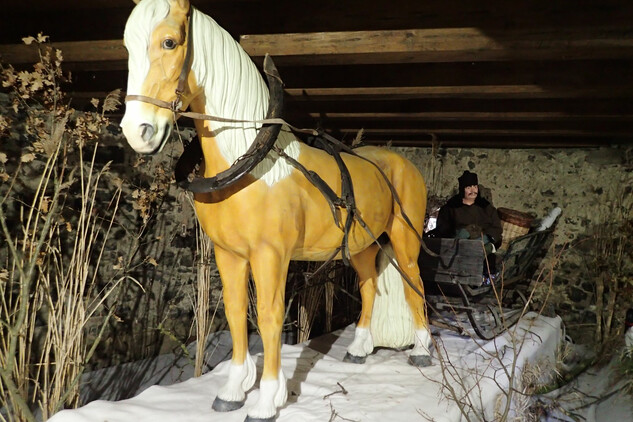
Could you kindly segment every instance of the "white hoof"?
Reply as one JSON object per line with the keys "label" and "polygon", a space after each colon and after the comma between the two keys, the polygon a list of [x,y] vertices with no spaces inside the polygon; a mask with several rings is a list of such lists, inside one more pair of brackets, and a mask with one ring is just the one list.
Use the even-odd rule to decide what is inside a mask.
{"label": "white hoof", "polygon": [[430,351],[429,346],[431,343],[431,337],[428,329],[420,329],[415,331],[414,346],[410,354],[411,360],[419,359],[419,357],[429,357],[430,362]]}
{"label": "white hoof", "polygon": [[358,326],[355,330],[355,336],[353,341],[350,345],[347,350],[348,354],[357,357],[364,357],[368,355],[373,352],[374,346],[372,337],[369,329],[365,328],[358,328]]}
{"label": "white hoof", "polygon": [[227,382],[219,391],[217,397],[221,400],[227,402],[243,402],[245,398],[245,392],[249,390],[254,384],[256,379],[256,367],[254,362],[250,355],[247,352],[245,362],[241,365],[236,365],[231,363]]}
{"label": "white hoof", "polygon": [[285,376],[280,368],[280,370],[277,379],[260,380],[259,396],[257,402],[248,411],[248,418],[255,420],[264,420],[275,417],[277,409],[285,405],[287,398],[287,389]]}

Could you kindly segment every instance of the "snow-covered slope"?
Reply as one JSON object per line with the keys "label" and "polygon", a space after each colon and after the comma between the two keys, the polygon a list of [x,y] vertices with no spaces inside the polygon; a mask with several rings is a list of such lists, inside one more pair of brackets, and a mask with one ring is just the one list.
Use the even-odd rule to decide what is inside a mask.
{"label": "snow-covered slope", "polygon": [[[435,350],[432,366],[419,369],[407,364],[407,352],[380,348],[367,358],[366,364],[359,365],[342,362],[347,347],[353,339],[354,327],[350,326],[341,331],[297,345],[284,345],[282,349],[283,370],[288,380],[289,399],[287,405],[279,411],[278,421],[327,421],[331,420],[376,421],[410,421],[415,420],[460,421],[460,410],[443,386],[443,375],[449,375],[445,365],[441,365]],[[451,381],[450,385],[460,394],[460,386],[477,386],[469,391],[469,400],[492,419],[493,412],[505,403],[503,391],[508,391],[510,382],[505,370],[511,370],[513,361],[517,361],[519,371],[526,363],[552,361],[561,339],[561,318],[550,318],[529,314],[512,329],[490,342],[477,341],[448,331],[433,329],[444,364],[448,364],[460,381]],[[94,401],[79,409],[62,411],[51,418],[51,422],[140,422],[203,421],[242,422],[246,416],[246,408],[257,399],[258,389],[250,391],[244,408],[228,413],[216,413],[210,408],[216,393],[226,378],[228,369],[227,362],[223,362],[201,377],[166,386],[152,386],[130,399],[118,401]],[[262,358],[261,353],[255,357],[260,371]],[[183,375],[188,371],[177,368]],[[332,419],[333,412],[340,416]]]}

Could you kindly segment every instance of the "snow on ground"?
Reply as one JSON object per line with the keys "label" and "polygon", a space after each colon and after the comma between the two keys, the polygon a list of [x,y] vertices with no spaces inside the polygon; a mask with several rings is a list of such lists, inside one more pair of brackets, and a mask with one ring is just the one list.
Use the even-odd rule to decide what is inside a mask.
{"label": "snow on ground", "polygon": [[[527,362],[534,364],[546,361],[553,362],[561,339],[561,319],[528,314],[513,328],[492,341],[478,341],[444,330],[433,329],[434,339],[439,344],[444,363],[450,363],[450,369],[444,369],[435,351],[432,366],[420,369],[407,364],[407,352],[389,349],[377,349],[363,366],[341,362],[353,338],[354,326],[298,345],[282,345],[282,369],[288,379],[289,402],[279,411],[278,421],[318,421],[343,420],[358,421],[411,420],[457,421],[461,419],[459,408],[447,395],[447,389],[442,387],[443,374],[453,373],[459,381],[449,381],[460,395],[460,386],[471,387],[469,398],[476,407],[485,410],[488,420],[493,420],[495,409],[502,405],[510,381],[505,371],[512,368],[512,361],[518,362],[519,371]],[[258,389],[250,390],[244,408],[228,413],[218,413],[210,409],[216,393],[226,379],[229,367],[226,361],[219,364],[211,371],[200,377],[177,382],[191,376],[189,365],[162,363],[158,362],[146,362],[143,367],[144,374],[133,376],[129,369],[121,369],[107,377],[109,383],[106,387],[93,380],[93,387],[99,387],[112,397],[127,384],[140,393],[133,398],[117,401],[96,400],[79,409],[62,411],[50,418],[52,422],[138,422],[205,421],[242,422],[246,416],[247,408],[256,401]],[[263,361],[261,353],[255,356],[259,374]],[[155,385],[145,389],[147,383],[175,383],[171,385]],[[223,348],[219,355],[227,356],[227,350]],[[515,387],[519,387],[518,376],[514,378]],[[98,374],[103,380],[105,373]]]}

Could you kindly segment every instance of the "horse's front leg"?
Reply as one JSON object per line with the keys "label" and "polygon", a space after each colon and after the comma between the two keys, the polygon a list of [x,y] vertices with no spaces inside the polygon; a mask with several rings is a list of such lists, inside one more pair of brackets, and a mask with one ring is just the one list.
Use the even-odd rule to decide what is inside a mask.
{"label": "horse's front leg", "polygon": [[233,346],[232,359],[226,384],[220,389],[212,407],[215,411],[225,412],[239,409],[244,405],[246,393],[254,384],[256,377],[256,367],[248,351],[247,325],[248,295],[247,285],[248,279],[248,261],[216,245],[215,250],[216,263],[219,270],[223,285],[223,295],[226,317],[229,325]]}
{"label": "horse's front leg", "polygon": [[281,335],[284,316],[285,301],[285,288],[289,259],[273,247],[266,245],[262,245],[252,254],[250,261],[257,294],[257,317],[264,350],[264,364],[257,403],[249,409],[247,422],[271,421],[275,420],[278,408],[285,404],[287,397],[287,390],[285,377],[281,369]]}

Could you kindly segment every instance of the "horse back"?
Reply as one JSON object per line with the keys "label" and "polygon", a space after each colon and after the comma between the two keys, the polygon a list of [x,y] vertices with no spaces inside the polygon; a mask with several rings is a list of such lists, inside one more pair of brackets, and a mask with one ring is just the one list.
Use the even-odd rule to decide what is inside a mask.
{"label": "horse back", "polygon": [[[418,168],[409,160],[400,154],[385,148],[368,146],[355,149],[355,152],[360,156],[376,164],[382,171],[396,191],[398,198],[394,198],[395,203],[399,201],[414,224],[419,222],[420,226],[415,229],[421,229],[423,222],[426,209],[427,194],[426,185],[423,177]],[[399,213],[399,205],[396,203],[395,207]]]}

